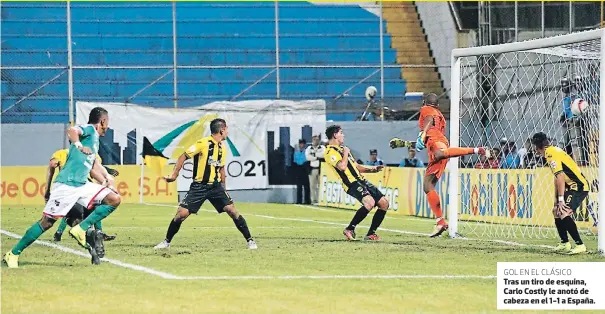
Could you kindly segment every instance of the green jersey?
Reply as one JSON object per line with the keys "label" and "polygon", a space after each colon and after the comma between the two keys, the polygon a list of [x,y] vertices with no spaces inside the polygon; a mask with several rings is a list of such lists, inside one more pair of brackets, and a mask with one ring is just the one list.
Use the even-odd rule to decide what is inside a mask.
{"label": "green jersey", "polygon": [[81,186],[86,184],[90,172],[95,161],[99,146],[99,135],[92,125],[82,125],[78,127],[82,130],[82,134],[78,137],[82,145],[91,149],[92,153],[93,154],[87,155],[81,152],[76,146],[72,144],[69,149],[67,160],[56,178],[54,182],[76,187]]}

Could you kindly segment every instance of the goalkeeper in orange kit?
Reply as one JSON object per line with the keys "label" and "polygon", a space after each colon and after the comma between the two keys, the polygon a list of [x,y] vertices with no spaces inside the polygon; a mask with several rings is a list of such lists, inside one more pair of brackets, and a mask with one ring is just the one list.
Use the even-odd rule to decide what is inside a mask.
{"label": "goalkeeper in orange kit", "polygon": [[449,228],[443,214],[439,197],[436,191],[436,183],[443,174],[445,170],[447,163],[450,158],[474,154],[484,155],[489,158],[491,153],[488,149],[481,147],[471,148],[449,147],[449,142],[445,135],[446,121],[438,107],[438,96],[433,93],[428,93],[423,100],[423,105],[420,110],[419,127],[421,131],[416,142],[406,141],[396,138],[391,139],[389,144],[392,148],[405,147],[420,151],[427,147],[429,160],[426,170],[423,182],[423,186],[430,207],[437,220],[436,225],[430,236],[435,237],[440,235]]}

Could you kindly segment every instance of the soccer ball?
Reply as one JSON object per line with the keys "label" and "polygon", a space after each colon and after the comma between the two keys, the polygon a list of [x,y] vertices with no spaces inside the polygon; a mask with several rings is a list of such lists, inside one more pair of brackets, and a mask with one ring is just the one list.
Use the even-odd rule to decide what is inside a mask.
{"label": "soccer ball", "polygon": [[373,99],[376,95],[377,94],[377,90],[376,87],[372,86],[368,86],[365,92],[365,96],[368,101]]}
{"label": "soccer ball", "polygon": [[584,99],[578,98],[574,100],[571,105],[571,110],[572,114],[578,116],[585,112],[586,112],[587,108],[588,108],[588,104]]}

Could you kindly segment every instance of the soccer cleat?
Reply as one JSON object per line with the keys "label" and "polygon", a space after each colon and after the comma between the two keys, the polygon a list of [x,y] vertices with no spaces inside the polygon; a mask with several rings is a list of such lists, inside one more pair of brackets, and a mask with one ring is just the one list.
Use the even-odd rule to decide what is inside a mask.
{"label": "soccer cleat", "polygon": [[250,250],[256,250],[258,248],[256,243],[253,239],[249,239],[247,242],[247,248]]}
{"label": "soccer cleat", "polygon": [[101,237],[99,236],[95,229],[89,228],[86,232],[86,241],[88,245],[88,250],[91,256],[91,263],[94,265],[98,265],[101,263],[100,258],[98,254],[98,249],[97,245],[98,243],[97,239]]}
{"label": "soccer cleat", "polygon": [[95,230],[94,237],[95,247],[97,254],[99,258],[103,258],[105,256],[104,241],[105,234],[101,231],[99,230]]}
{"label": "soccer cleat", "polygon": [[69,233],[71,237],[75,239],[82,247],[88,249],[89,247],[86,240],[87,233],[81,228],[79,224],[70,229]]}
{"label": "soccer cleat", "polygon": [[10,251],[6,253],[3,259],[3,260],[9,268],[18,268],[18,263],[19,255],[16,255],[11,252],[13,251]]}
{"label": "soccer cleat", "polygon": [[170,243],[165,240],[163,241],[154,247],[154,249],[165,249],[170,248]]}
{"label": "soccer cleat", "polygon": [[392,149],[399,148],[412,148],[415,143],[414,143],[410,141],[405,141],[398,138],[394,138],[389,141],[389,145]]}
{"label": "soccer cleat", "polygon": [[492,153],[491,149],[486,147],[480,147],[478,148],[477,149],[477,154],[484,156],[489,159],[490,158],[491,158],[493,154]]}
{"label": "soccer cleat", "polygon": [[372,235],[367,235],[364,239],[364,240],[369,241],[380,241],[381,238],[376,234],[370,234]]}
{"label": "soccer cleat", "polygon": [[567,242],[563,243],[559,243],[553,250],[553,251],[558,252],[563,252],[570,251],[571,249],[571,244],[570,242]]}
{"label": "soccer cleat", "polygon": [[55,232],[54,237],[54,241],[56,242],[60,242],[62,237],[62,233],[58,232]]}
{"label": "soccer cleat", "polygon": [[348,241],[352,241],[355,240],[356,236],[355,231],[353,230],[345,229],[343,232]]}
{"label": "soccer cleat", "polygon": [[586,246],[583,244],[579,245],[577,245],[566,254],[571,255],[572,255],[584,253],[587,251]]}
{"label": "soccer cleat", "polygon": [[111,241],[115,240],[117,236],[115,235],[110,235],[103,233],[105,232],[100,231],[103,237],[103,241]]}
{"label": "soccer cleat", "polygon": [[448,224],[446,223],[440,224],[438,223],[435,227],[433,231],[430,235],[431,238],[437,237],[439,236],[449,228]]}

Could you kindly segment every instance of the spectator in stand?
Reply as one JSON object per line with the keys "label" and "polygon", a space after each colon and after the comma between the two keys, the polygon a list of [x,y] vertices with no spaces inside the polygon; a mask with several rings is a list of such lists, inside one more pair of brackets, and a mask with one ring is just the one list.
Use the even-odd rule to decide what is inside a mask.
{"label": "spectator in stand", "polygon": [[[489,159],[484,156],[480,156],[480,160],[475,164],[474,168],[477,169],[498,169],[500,165],[500,163],[499,158],[495,155],[490,158]],[[494,153],[498,149],[493,149]],[[498,152],[499,154],[499,149]]]}
{"label": "spectator in stand", "polygon": [[374,166],[384,165],[384,162],[380,159],[377,156],[377,150],[375,149],[371,149],[370,151],[370,155],[369,160],[365,163],[363,164],[367,165]]}
{"label": "spectator in stand", "polygon": [[501,162],[501,168],[504,169],[515,169],[519,168],[520,164],[520,160],[517,151],[515,143],[511,141],[507,141],[503,148],[503,153],[504,157],[502,161]]}
{"label": "spectator in stand", "polygon": [[527,156],[529,151],[530,150],[532,145],[531,143],[531,139],[528,138],[525,142],[524,147],[520,149],[519,149],[517,153],[520,161],[520,168],[527,168],[528,164]]}
{"label": "spectator in stand", "polygon": [[399,165],[399,167],[407,167],[420,168],[424,167],[424,163],[417,158],[416,155],[416,150],[414,149],[408,149],[408,158],[403,159]]}

